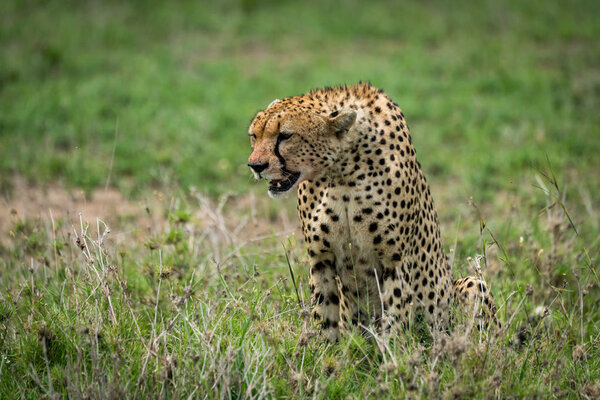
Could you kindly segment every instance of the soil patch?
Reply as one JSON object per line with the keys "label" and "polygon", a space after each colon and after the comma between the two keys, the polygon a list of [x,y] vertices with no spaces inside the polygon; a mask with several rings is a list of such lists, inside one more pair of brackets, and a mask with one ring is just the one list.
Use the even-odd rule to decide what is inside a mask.
{"label": "soil patch", "polygon": [[180,208],[182,200],[191,217],[190,224],[196,229],[208,232],[216,232],[238,243],[246,243],[263,238],[300,232],[295,214],[288,210],[293,210],[292,201],[274,202],[265,195],[251,191],[242,195],[225,195],[217,199],[211,198],[192,190],[185,199],[155,191],[141,196],[137,199],[128,199],[115,188],[100,188],[87,195],[80,189],[69,189],[58,183],[37,186],[31,185],[22,179],[15,179],[10,183],[13,189],[9,197],[0,197],[0,242],[7,238],[16,221],[24,219],[41,221],[47,225],[61,220],[64,226],[73,226],[79,228],[80,220],[95,227],[99,218],[110,227],[114,234],[123,234],[135,231],[151,234],[161,232],[168,228],[170,212]]}

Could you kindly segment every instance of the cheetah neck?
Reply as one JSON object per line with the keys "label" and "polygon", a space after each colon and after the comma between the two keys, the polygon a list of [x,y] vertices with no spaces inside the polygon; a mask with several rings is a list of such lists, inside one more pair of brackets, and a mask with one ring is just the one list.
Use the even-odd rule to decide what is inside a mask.
{"label": "cheetah neck", "polygon": [[[356,122],[341,141],[339,154],[329,175],[337,184],[348,184],[352,186],[351,181],[357,184],[364,176],[373,177],[378,176],[383,177],[389,175],[392,170],[390,163],[390,158],[395,159],[392,163],[400,165],[405,164],[414,173],[420,171],[408,129],[403,116],[399,110],[397,114],[389,113],[374,114],[374,106],[368,106],[357,101],[356,103],[351,103],[350,107],[355,109],[357,116]],[[384,121],[394,121],[394,125],[386,126]]]}

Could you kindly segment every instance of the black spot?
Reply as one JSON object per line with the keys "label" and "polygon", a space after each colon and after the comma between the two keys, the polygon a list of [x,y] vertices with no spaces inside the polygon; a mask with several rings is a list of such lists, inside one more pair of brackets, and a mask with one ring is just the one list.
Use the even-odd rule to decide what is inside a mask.
{"label": "black spot", "polygon": [[323,303],[324,299],[324,297],[322,293],[318,292],[315,295],[315,302],[316,304],[320,304]]}
{"label": "black spot", "polygon": [[374,222],[369,225],[369,230],[370,232],[374,232],[376,231],[378,226],[377,222]]}
{"label": "black spot", "polygon": [[329,227],[325,224],[321,224],[321,230],[325,233],[329,233]]}
{"label": "black spot", "polygon": [[382,239],[381,235],[377,235],[373,240],[373,244],[377,244],[381,243]]}
{"label": "black spot", "polygon": [[330,300],[332,304],[337,305],[339,304],[339,299],[338,295],[334,293],[330,293],[329,296],[329,300]]}
{"label": "black spot", "polygon": [[320,271],[324,269],[325,269],[325,264],[322,262],[317,262],[314,267],[315,271]]}
{"label": "black spot", "polygon": [[394,296],[399,297],[401,297],[401,290],[398,288],[394,288],[394,292],[393,290]]}

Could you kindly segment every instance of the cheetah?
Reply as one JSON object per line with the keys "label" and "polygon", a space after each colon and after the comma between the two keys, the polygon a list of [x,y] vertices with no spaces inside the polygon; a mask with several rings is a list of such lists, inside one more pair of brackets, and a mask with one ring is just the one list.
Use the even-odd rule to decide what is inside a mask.
{"label": "cheetah", "polygon": [[442,247],[438,219],[428,184],[418,162],[403,112],[384,92],[368,83],[360,83],[355,85],[318,89],[302,95],[275,100],[253,118],[248,131],[252,149],[248,164],[256,178],[269,180],[268,195],[276,199],[297,188],[297,208],[310,260],[309,281],[313,316],[329,340],[336,341],[340,331],[354,325],[378,324],[384,332],[405,326],[418,315],[435,328],[448,329],[451,302],[456,295],[458,302],[480,298],[488,304],[488,291],[484,281],[471,276],[452,283],[452,270]]}

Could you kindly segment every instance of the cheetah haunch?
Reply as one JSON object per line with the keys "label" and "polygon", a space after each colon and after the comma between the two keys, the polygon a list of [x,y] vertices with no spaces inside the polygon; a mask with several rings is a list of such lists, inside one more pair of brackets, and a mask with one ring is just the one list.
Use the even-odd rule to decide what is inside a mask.
{"label": "cheetah haunch", "polygon": [[328,338],[333,341],[347,324],[368,324],[376,321],[385,330],[408,323],[415,315],[422,314],[427,322],[442,330],[449,325],[449,305],[457,290],[458,298],[472,299],[474,294],[488,303],[487,288],[484,282],[474,277],[463,278],[455,288],[452,281],[452,273],[441,243],[438,219],[428,185],[420,167],[403,114],[397,105],[381,91],[366,83],[356,85],[315,90],[303,95],[273,101],[267,108],[256,115],[249,128],[252,150],[248,164],[256,177],[269,180],[269,196],[276,198],[298,188],[298,211],[310,258],[310,286],[313,315]]}

